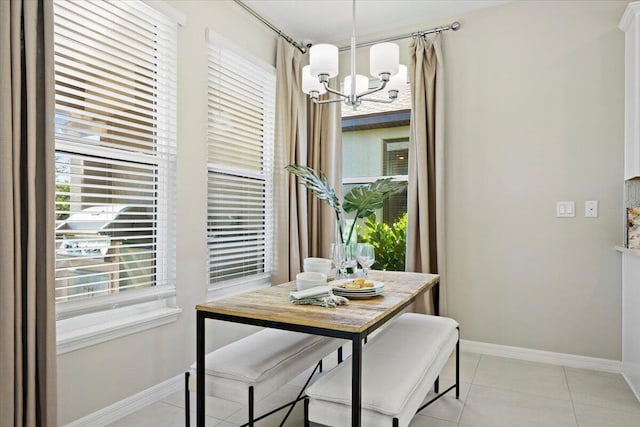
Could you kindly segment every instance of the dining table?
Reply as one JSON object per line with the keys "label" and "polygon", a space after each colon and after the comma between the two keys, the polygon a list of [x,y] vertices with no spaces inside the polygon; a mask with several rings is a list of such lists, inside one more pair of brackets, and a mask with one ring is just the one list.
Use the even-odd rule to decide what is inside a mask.
{"label": "dining table", "polygon": [[211,319],[332,337],[346,340],[352,344],[351,358],[352,370],[352,426],[361,427],[362,383],[367,379],[362,377],[363,343],[369,335],[409,307],[418,298],[433,288],[435,301],[439,288],[439,275],[423,273],[381,271],[369,270],[368,280],[383,282],[385,291],[380,295],[365,299],[352,299],[345,305],[340,305],[334,308],[311,305],[295,305],[290,302],[290,293],[296,290],[295,281],[259,289],[211,301],[196,305],[197,316],[196,335],[196,414],[198,427],[205,427],[205,320]]}

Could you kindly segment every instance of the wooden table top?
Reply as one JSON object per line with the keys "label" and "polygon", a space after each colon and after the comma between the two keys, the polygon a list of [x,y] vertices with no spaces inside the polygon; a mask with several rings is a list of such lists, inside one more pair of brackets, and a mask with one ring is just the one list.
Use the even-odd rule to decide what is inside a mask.
{"label": "wooden table top", "polygon": [[384,282],[384,291],[382,295],[367,299],[357,300],[350,300],[348,304],[333,308],[329,308],[307,305],[294,305],[289,302],[290,291],[295,291],[295,281],[241,294],[197,305],[195,310],[247,318],[281,322],[297,325],[310,326],[348,332],[363,332],[401,305],[435,285],[440,280],[438,275],[421,273],[369,271],[369,279]]}

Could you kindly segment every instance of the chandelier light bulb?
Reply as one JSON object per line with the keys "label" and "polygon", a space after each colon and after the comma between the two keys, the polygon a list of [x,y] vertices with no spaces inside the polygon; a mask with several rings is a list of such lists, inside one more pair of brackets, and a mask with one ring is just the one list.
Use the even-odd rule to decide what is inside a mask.
{"label": "chandelier light bulb", "polygon": [[394,75],[392,75],[390,79],[385,88],[388,91],[395,90],[399,92],[406,88],[407,80],[407,66],[400,64],[398,66],[398,72]]}
{"label": "chandelier light bulb", "polygon": [[[368,90],[368,83],[369,81],[367,76],[361,75],[356,75],[356,82],[355,89],[356,87],[355,93],[358,94],[364,92]],[[351,93],[351,84],[352,76],[346,76],[343,82],[343,90],[345,94],[350,95]]]}
{"label": "chandelier light bulb", "polygon": [[399,48],[397,44],[388,42],[374,44],[370,50],[370,72],[373,77],[378,77],[382,74],[386,74],[393,75],[398,73],[399,61]]}
{"label": "chandelier light bulb", "polygon": [[309,65],[303,67],[302,72],[302,89],[305,94],[309,94],[313,91],[316,91],[318,95],[326,94],[326,89],[324,85],[320,83],[317,77],[313,77],[311,74]]}
{"label": "chandelier light bulb", "polygon": [[328,44],[318,44],[311,47],[309,51],[310,70],[310,74],[314,77],[318,78],[322,74],[328,75],[329,78],[335,77],[338,73],[339,70],[338,65],[338,60],[339,54],[338,49],[336,46]]}

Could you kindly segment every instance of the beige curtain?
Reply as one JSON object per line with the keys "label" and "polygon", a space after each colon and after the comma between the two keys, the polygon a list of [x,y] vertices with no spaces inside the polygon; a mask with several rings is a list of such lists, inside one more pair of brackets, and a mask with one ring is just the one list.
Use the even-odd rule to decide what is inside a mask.
{"label": "beige curtain", "polygon": [[[340,103],[316,104],[309,100],[308,165],[317,171],[321,171],[326,174],[329,182],[340,197],[341,193],[342,159],[342,144],[341,111]],[[309,224],[309,256],[329,258],[330,244],[336,240],[336,218],[334,210],[328,206],[325,202],[319,201],[316,197],[310,196],[308,212]]]}
{"label": "beige curtain", "polygon": [[305,94],[301,91],[301,69],[302,53],[280,37],[277,44],[276,71],[276,128],[274,189],[275,207],[273,275],[272,282],[278,284],[294,279],[296,274],[302,270],[303,259],[308,256],[308,241],[307,232],[308,228],[307,207],[308,202],[306,189],[296,183],[294,177],[283,168],[290,164],[307,165],[307,131]]}
{"label": "beige curtain", "polygon": [[[411,63],[408,71],[411,83],[412,107],[410,131],[409,160],[407,253],[407,271],[440,273],[439,300],[439,313],[444,316],[447,311],[446,304],[444,232],[444,142],[443,71],[440,35],[432,39],[421,37],[415,38],[410,48]],[[433,313],[434,297],[430,294],[416,303],[415,310],[424,313]]]}
{"label": "beige curtain", "polygon": [[53,426],[57,424],[56,407],[56,344],[55,339],[53,182],[54,178],[53,99],[53,14],[51,0],[2,0],[0,4],[0,359],[0,426]]}

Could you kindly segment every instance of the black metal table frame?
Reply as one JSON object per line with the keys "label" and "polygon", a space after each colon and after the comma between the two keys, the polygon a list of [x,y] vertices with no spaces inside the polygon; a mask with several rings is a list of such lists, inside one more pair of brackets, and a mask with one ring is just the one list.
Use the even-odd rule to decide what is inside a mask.
{"label": "black metal table frame", "polygon": [[[352,345],[352,427],[361,427],[361,393],[362,371],[362,342],[367,336],[393,318],[430,289],[434,289],[434,303],[439,296],[439,280],[432,285],[426,288],[388,313],[381,319],[362,332],[350,332],[318,327],[301,325],[284,322],[252,318],[211,312],[204,310],[197,310],[196,340],[196,409],[197,427],[205,427],[205,395],[204,391],[205,385],[204,363],[205,357],[205,319],[219,320],[290,331],[350,340]],[[439,304],[435,303],[435,314],[439,316]]]}

